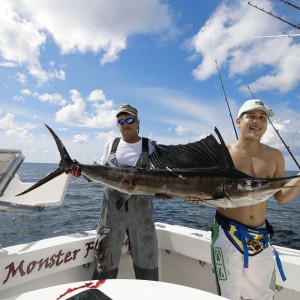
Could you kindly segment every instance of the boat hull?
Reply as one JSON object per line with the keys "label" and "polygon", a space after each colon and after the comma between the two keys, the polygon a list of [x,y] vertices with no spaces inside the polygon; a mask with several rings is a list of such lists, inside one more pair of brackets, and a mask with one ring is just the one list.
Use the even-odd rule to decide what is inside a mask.
{"label": "boat hull", "polygon": [[[88,281],[92,278],[94,263],[93,248],[95,235],[95,231],[88,231],[34,242],[0,249],[0,298],[18,299],[17,295],[27,292],[52,286],[77,282]],[[161,223],[156,223],[159,249],[159,271],[160,281],[169,283],[182,285],[212,293],[215,293],[214,278],[211,269],[210,246],[210,232],[180,226]],[[277,274],[277,282],[276,299],[290,299],[295,300],[300,298],[300,287],[298,283],[298,276],[300,268],[300,251],[282,247],[276,247],[280,255],[287,280],[282,282],[279,274]],[[124,244],[118,277],[120,279],[133,279],[132,260],[128,253],[128,246]]]}

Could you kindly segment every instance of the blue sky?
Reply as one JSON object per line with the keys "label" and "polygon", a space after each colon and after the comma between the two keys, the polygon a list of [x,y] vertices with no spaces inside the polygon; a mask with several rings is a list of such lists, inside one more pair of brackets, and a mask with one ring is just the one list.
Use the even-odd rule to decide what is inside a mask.
{"label": "blue sky", "polygon": [[[61,138],[72,157],[83,163],[91,163],[100,159],[106,140],[118,135],[114,115],[120,104],[129,103],[137,107],[141,121],[140,133],[162,144],[182,144],[195,141],[212,133],[216,125],[220,131],[226,143],[234,140],[235,136],[216,66],[217,60],[234,121],[239,108],[245,100],[252,98],[248,85],[256,97],[264,100],[277,114],[271,120],[296,158],[300,161],[300,85],[300,37],[253,38],[263,36],[300,32],[281,21],[251,6],[244,0],[227,1],[207,0],[200,1],[192,0],[88,0],[1,0],[0,21],[0,135],[2,148],[17,148],[22,150],[28,162],[59,162],[59,157],[55,143],[43,124],[48,124]],[[282,17],[295,24],[300,23],[300,11],[278,0],[252,0],[251,3]],[[273,129],[270,125],[263,141],[282,150],[286,160],[286,170],[298,170],[296,165]],[[298,5],[300,1],[290,1]]]}

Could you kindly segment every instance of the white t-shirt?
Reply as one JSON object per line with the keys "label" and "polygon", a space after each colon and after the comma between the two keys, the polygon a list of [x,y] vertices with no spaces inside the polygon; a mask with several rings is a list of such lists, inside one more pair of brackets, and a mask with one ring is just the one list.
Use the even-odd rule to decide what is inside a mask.
{"label": "white t-shirt", "polygon": [[[142,151],[142,139],[139,141],[135,143],[128,143],[126,142],[121,138],[116,151],[116,157],[119,164],[127,165],[130,166],[134,166],[136,163]],[[108,140],[105,146],[103,155],[100,161],[100,164],[104,166],[108,159],[112,146],[114,139],[115,138]],[[149,151],[149,155],[155,151],[154,145],[153,147],[152,141],[148,140]]]}

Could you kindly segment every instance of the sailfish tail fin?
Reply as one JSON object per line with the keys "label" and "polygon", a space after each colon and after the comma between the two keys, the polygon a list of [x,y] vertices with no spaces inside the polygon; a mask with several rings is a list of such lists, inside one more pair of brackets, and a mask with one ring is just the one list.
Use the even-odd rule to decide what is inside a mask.
{"label": "sailfish tail fin", "polygon": [[[54,139],[58,148],[61,158],[60,164],[59,164],[61,168],[65,168],[69,169],[73,162],[64,145],[60,139],[56,134],[48,125],[44,124],[50,132]],[[66,169],[65,171],[67,171]]]}
{"label": "sailfish tail fin", "polygon": [[58,148],[61,158],[59,165],[59,167],[53,172],[49,174],[44,178],[39,181],[29,188],[22,192],[15,196],[17,196],[23,195],[41,186],[51,180],[59,176],[64,173],[68,173],[74,164],[74,162],[71,158],[62,142],[56,134],[48,125],[44,124],[50,132],[54,139]]}

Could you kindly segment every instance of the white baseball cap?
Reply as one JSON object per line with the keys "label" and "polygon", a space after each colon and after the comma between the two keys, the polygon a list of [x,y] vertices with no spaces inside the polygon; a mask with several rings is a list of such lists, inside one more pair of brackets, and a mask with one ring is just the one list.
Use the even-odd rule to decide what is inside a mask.
{"label": "white baseball cap", "polygon": [[247,100],[241,107],[238,113],[238,118],[244,113],[254,110],[256,110],[256,109],[264,111],[267,115],[269,117],[271,117],[275,115],[275,114],[272,109],[269,108],[262,100],[258,99],[250,99],[252,100]]}

